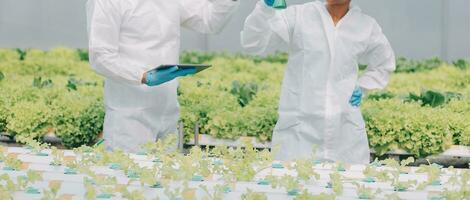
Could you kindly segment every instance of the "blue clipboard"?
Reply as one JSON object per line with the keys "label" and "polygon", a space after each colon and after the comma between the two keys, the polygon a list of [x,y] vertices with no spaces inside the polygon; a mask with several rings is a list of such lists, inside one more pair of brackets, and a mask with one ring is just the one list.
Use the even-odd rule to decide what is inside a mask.
{"label": "blue clipboard", "polygon": [[176,66],[180,69],[196,68],[196,73],[200,73],[199,72],[204,70],[212,66],[213,65],[205,64],[167,64],[163,65],[159,65],[161,66],[157,67],[157,70],[170,68]]}

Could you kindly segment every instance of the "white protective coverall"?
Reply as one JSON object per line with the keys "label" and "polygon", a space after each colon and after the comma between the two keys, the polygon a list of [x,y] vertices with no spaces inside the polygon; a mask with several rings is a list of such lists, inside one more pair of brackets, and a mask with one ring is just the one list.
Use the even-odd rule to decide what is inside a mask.
{"label": "white protective coverall", "polygon": [[[328,12],[325,3],[317,1],[289,7],[285,10],[277,10],[267,7],[261,0],[246,20],[244,28],[241,34],[241,43],[246,50],[255,53],[261,53],[282,46],[288,47],[289,59],[282,86],[279,109],[279,119],[274,130],[272,144],[280,148],[275,158],[282,160],[289,160],[305,158],[312,154],[312,147],[316,145],[316,157],[321,160],[340,161],[351,163],[368,163],[370,155],[364,120],[359,109],[350,105],[349,100],[356,85],[368,90],[384,88],[388,82],[390,73],[395,70],[395,59],[393,51],[377,22],[372,18],[362,13],[358,7],[352,7],[336,26]],[[362,60],[369,65],[362,75],[358,76],[358,60]]]}
{"label": "white protective coverall", "polygon": [[175,133],[179,116],[179,105],[177,101],[177,80],[170,81],[159,86],[151,87],[141,84],[141,80],[145,72],[163,64],[179,64],[181,26],[203,33],[214,33],[220,31],[238,5],[238,1],[228,0],[217,0],[213,1],[203,0],[87,0],[87,18],[89,41],[89,53],[91,66],[98,73],[105,77],[104,96],[106,111],[104,126],[104,136],[106,148],[119,148],[129,152],[137,152],[142,144],[164,137],[169,133]]}

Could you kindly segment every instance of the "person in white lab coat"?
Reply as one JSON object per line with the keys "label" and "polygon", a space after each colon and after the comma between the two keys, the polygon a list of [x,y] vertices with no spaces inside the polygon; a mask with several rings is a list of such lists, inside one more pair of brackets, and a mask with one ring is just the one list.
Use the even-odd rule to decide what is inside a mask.
{"label": "person in white lab coat", "polygon": [[[328,0],[324,2],[317,1],[288,7],[284,10],[274,10],[269,5],[270,0],[258,2],[252,13],[247,18],[241,36],[241,44],[247,51],[258,54],[284,46],[288,48],[289,58],[283,82],[279,110],[279,119],[274,130],[272,144],[280,148],[275,158],[282,160],[289,160],[305,158],[311,155],[312,147],[316,145],[316,157],[321,160],[336,161],[351,163],[369,163],[370,155],[364,120],[361,114],[359,107],[363,92],[375,89],[382,89],[387,85],[390,74],[395,70],[395,58],[393,50],[376,21],[362,12],[357,6],[350,6],[350,0]],[[358,60],[364,61],[368,66],[362,74],[358,74]]]}
{"label": "person in white lab coat", "polygon": [[104,126],[104,132],[105,146],[109,149],[119,148],[129,152],[139,151],[140,146],[150,141],[154,141],[176,131],[179,114],[179,105],[177,101],[177,81],[175,77],[193,74],[196,70],[180,70],[175,67],[164,70],[151,70],[163,64],[177,64],[179,61],[181,26],[203,33],[214,33],[221,30],[239,3],[237,0],[134,0],[87,0],[87,25],[88,30],[90,63],[94,70],[105,77],[104,99],[106,110]]}

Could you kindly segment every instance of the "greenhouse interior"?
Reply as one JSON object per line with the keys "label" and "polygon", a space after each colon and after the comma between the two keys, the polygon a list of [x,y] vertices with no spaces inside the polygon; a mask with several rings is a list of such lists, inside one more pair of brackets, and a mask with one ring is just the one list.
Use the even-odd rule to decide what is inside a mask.
{"label": "greenhouse interior", "polygon": [[102,0],[0,0],[0,199],[39,200],[123,199],[138,200],[154,199],[173,200],[257,200],[408,199],[453,200],[470,199],[470,23],[470,1],[464,0],[374,0]]}

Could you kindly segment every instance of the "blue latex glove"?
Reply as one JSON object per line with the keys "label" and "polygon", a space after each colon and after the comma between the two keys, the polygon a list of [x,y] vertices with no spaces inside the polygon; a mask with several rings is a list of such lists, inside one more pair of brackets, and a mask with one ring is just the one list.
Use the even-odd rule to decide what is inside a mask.
{"label": "blue latex glove", "polygon": [[359,107],[361,104],[363,93],[361,88],[360,87],[356,87],[354,90],[352,95],[349,101],[350,104],[355,107]]}
{"label": "blue latex glove", "polygon": [[157,70],[159,69],[154,69],[147,72],[146,77],[146,82],[145,84],[149,86],[154,86],[159,85],[172,80],[176,78],[177,77],[184,76],[197,73],[196,72],[196,68],[182,69],[180,69],[176,66],[173,67],[164,69]]}
{"label": "blue latex glove", "polygon": [[264,0],[265,4],[270,7],[272,7],[278,9],[285,9],[287,6],[285,0]]}
{"label": "blue latex glove", "polygon": [[272,7],[274,3],[274,0],[264,0],[265,4],[269,6],[270,7]]}

